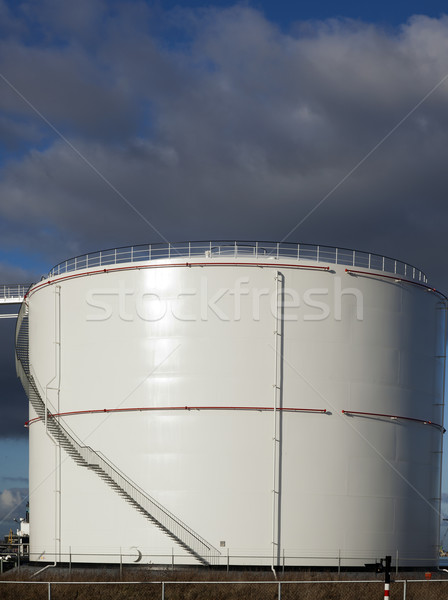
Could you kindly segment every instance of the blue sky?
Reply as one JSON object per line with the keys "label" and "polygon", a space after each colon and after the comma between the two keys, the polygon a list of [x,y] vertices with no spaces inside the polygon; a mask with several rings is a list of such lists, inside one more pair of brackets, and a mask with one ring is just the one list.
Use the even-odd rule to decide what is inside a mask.
{"label": "blue sky", "polygon": [[[277,2],[260,0],[246,3],[262,12],[270,20],[275,22],[287,30],[298,21],[315,20],[325,20],[331,18],[346,18],[362,20],[367,22],[384,24],[386,27],[397,26],[403,23],[411,16],[421,14],[431,17],[438,18],[446,12],[446,4],[440,1],[430,2],[398,0],[392,2],[342,1],[335,2],[330,1],[301,0],[294,2],[281,1]],[[159,3],[165,9],[172,9],[179,6],[187,6],[193,8],[198,8],[206,6],[211,6],[224,8],[234,3],[222,0],[207,4],[200,0],[196,0],[189,2],[179,2],[175,0],[166,0]]]}
{"label": "blue sky", "polygon": [[[5,283],[36,281],[55,264],[71,256],[108,247],[176,239],[283,239],[358,248],[400,258],[425,270],[434,286],[448,293],[446,171],[448,131],[448,20],[443,2],[233,2],[120,1],[80,0],[75,3],[57,0],[0,2],[0,280]],[[0,427],[0,494],[4,494],[0,532],[7,532],[17,514],[5,506],[26,490],[27,444],[23,424],[27,404],[13,371],[13,324],[2,320],[2,423]]]}

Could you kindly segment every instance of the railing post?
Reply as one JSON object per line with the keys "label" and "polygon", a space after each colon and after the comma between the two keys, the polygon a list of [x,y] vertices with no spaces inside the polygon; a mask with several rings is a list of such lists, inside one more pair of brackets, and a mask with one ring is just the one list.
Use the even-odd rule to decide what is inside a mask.
{"label": "railing post", "polygon": [[51,582],[48,582],[48,600],[51,600]]}
{"label": "railing post", "polygon": [[122,579],[122,567],[123,569],[122,560],[122,550],[120,546],[120,582]]}
{"label": "railing post", "polygon": [[227,548],[227,572],[229,572],[229,548]]}
{"label": "railing post", "polygon": [[172,548],[172,570],[174,570],[174,548]]}
{"label": "railing post", "polygon": [[403,600],[406,600],[407,592],[407,580],[404,580],[403,585]]}
{"label": "railing post", "polygon": [[161,584],[162,585],[161,600],[165,600],[165,582],[162,581]]}
{"label": "railing post", "polygon": [[278,585],[278,600],[281,600],[281,583],[279,580]]}

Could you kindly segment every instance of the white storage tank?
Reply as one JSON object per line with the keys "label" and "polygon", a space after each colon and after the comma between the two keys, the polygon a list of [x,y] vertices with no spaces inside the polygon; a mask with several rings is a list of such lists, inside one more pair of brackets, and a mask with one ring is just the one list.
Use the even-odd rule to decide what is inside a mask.
{"label": "white storage tank", "polygon": [[55,562],[134,562],[163,564],[360,566],[389,554],[403,566],[435,566],[438,558],[446,330],[446,297],[431,288],[422,272],[412,266],[372,254],[320,246],[246,242],[197,243],[139,246],[99,252],[65,261],[31,288],[21,308],[17,330],[17,369],[30,399],[30,560]]}

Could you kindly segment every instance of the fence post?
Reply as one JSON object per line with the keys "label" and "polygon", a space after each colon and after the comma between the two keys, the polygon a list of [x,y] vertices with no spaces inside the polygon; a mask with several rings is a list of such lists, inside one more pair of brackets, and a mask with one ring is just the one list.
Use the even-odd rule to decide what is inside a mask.
{"label": "fence post", "polygon": [[48,600],[51,600],[51,582],[48,582]]}
{"label": "fence post", "polygon": [[396,575],[398,575],[398,571],[399,557],[399,552],[397,548],[396,553],[396,567],[395,572],[396,570]]}
{"label": "fence post", "polygon": [[165,598],[165,582],[162,582],[161,585],[162,585],[161,600],[164,600]]}
{"label": "fence post", "polygon": [[229,572],[229,548],[227,548],[227,572]]}
{"label": "fence post", "polygon": [[384,567],[385,571],[384,590],[384,600],[388,600],[390,595],[390,573],[391,559],[391,555],[390,557],[389,555],[385,557],[385,563]]}
{"label": "fence post", "polygon": [[122,567],[123,569],[122,560],[122,550],[120,547],[120,580],[122,580]]}
{"label": "fence post", "polygon": [[279,580],[278,585],[278,600],[281,600],[281,583]]}
{"label": "fence post", "polygon": [[403,585],[403,600],[406,600],[407,592],[407,580],[404,580]]}

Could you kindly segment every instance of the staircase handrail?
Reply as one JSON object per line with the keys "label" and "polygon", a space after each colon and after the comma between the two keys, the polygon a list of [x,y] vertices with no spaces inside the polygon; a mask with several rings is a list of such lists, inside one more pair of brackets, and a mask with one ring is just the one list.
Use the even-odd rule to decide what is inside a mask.
{"label": "staircase handrail", "polygon": [[[47,419],[56,429],[56,436],[62,436],[71,447],[88,466],[97,466],[108,476],[159,523],[171,533],[194,554],[202,558],[206,557],[210,559],[216,558],[222,553],[180,519],[160,504],[126,475],[103,454],[96,451],[90,446],[84,445],[71,434],[61,422],[60,417],[55,416],[48,407],[53,408],[49,402],[46,407],[36,381],[30,372],[29,366],[22,363],[20,351],[16,351],[16,358],[18,374],[22,381],[32,404],[39,416],[45,416],[45,410]],[[173,531],[173,524],[175,525],[174,529],[178,532],[185,532],[199,544],[200,548],[196,549]],[[23,305],[18,318],[16,333],[16,344],[23,319],[27,315]]]}

